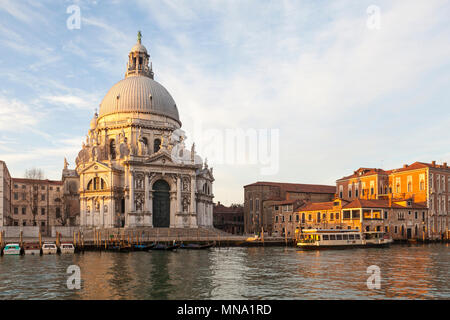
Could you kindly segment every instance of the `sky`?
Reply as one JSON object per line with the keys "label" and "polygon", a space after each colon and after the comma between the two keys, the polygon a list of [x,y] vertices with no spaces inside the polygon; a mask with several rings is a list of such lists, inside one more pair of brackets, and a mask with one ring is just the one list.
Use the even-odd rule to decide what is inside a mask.
{"label": "sky", "polygon": [[[72,168],[88,130],[90,121],[104,96],[115,83],[123,79],[129,50],[136,42],[137,30],[142,31],[142,42],[150,53],[156,80],[170,92],[177,104],[189,146],[195,140],[197,152],[214,168],[214,200],[226,204],[243,203],[243,186],[258,181],[272,181],[334,185],[336,180],[361,167],[397,168],[417,161],[450,162],[450,23],[450,0],[394,1],[251,0],[55,1],[0,0],[0,160],[6,161],[12,177],[23,177],[26,169],[33,167],[41,168],[48,179],[60,179],[65,156]],[[79,8],[80,28],[67,27],[74,11],[67,9],[74,5]],[[247,142],[242,149],[232,136],[246,134]]]}

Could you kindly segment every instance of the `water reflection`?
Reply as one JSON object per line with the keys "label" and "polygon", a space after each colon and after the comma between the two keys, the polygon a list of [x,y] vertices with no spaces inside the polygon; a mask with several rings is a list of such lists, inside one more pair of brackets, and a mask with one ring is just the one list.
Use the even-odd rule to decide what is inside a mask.
{"label": "water reflection", "polygon": [[[148,252],[125,253],[91,252],[70,256],[5,256],[0,258],[0,299],[387,299],[450,299],[449,279],[450,252],[448,245],[431,244],[407,246],[396,245],[386,249],[366,249],[311,251],[298,251],[293,248],[274,247],[258,248],[216,248],[205,251],[180,250],[176,252]],[[74,264],[81,268],[82,290],[67,290],[67,267]],[[381,273],[381,288],[377,290],[368,290],[366,282],[369,275],[365,272],[370,265],[379,265]]]}

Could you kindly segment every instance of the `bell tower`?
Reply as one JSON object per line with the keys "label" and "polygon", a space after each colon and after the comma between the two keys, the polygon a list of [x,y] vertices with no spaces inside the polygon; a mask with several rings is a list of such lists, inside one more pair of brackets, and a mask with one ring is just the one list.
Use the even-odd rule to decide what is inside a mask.
{"label": "bell tower", "polygon": [[136,75],[149,77],[154,80],[154,75],[151,63],[149,68],[149,60],[150,56],[147,52],[147,49],[141,43],[142,33],[138,31],[137,39],[137,43],[134,45],[129,54],[129,59],[127,65],[127,70],[125,76],[125,78]]}

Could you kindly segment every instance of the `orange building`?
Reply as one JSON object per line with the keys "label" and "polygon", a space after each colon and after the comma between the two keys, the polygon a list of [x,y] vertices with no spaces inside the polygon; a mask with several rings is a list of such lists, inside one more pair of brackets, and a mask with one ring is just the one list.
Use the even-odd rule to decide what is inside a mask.
{"label": "orange building", "polygon": [[427,238],[435,239],[441,237],[449,229],[450,203],[450,169],[445,162],[440,166],[434,161],[430,163],[416,162],[410,165],[405,164],[402,168],[390,170],[386,171],[382,169],[372,168],[361,168],[354,172],[354,174],[340,179],[336,181],[338,197],[342,199],[351,201],[356,199],[377,200],[384,200],[391,199],[392,201],[409,200],[413,203],[428,208],[424,227]]}
{"label": "orange building", "polygon": [[425,230],[426,221],[428,210],[426,206],[407,200],[394,201],[390,200],[374,200],[356,199],[351,202],[337,198],[334,202],[308,203],[298,208],[294,215],[298,216],[299,222],[296,226],[300,229],[355,229],[365,231],[383,231],[390,234],[391,237],[396,240],[417,239],[423,239]]}

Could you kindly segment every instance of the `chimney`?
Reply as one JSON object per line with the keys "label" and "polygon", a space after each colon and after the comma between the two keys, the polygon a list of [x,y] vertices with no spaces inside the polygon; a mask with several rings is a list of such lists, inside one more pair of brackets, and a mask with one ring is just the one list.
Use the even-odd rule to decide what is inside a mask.
{"label": "chimney", "polygon": [[403,168],[407,168],[408,166],[408,164],[404,164],[403,167]]}
{"label": "chimney", "polygon": [[435,167],[436,165],[436,161],[432,161],[432,167]]}
{"label": "chimney", "polygon": [[444,162],[443,165],[444,168],[448,168],[447,163],[448,162]]}

